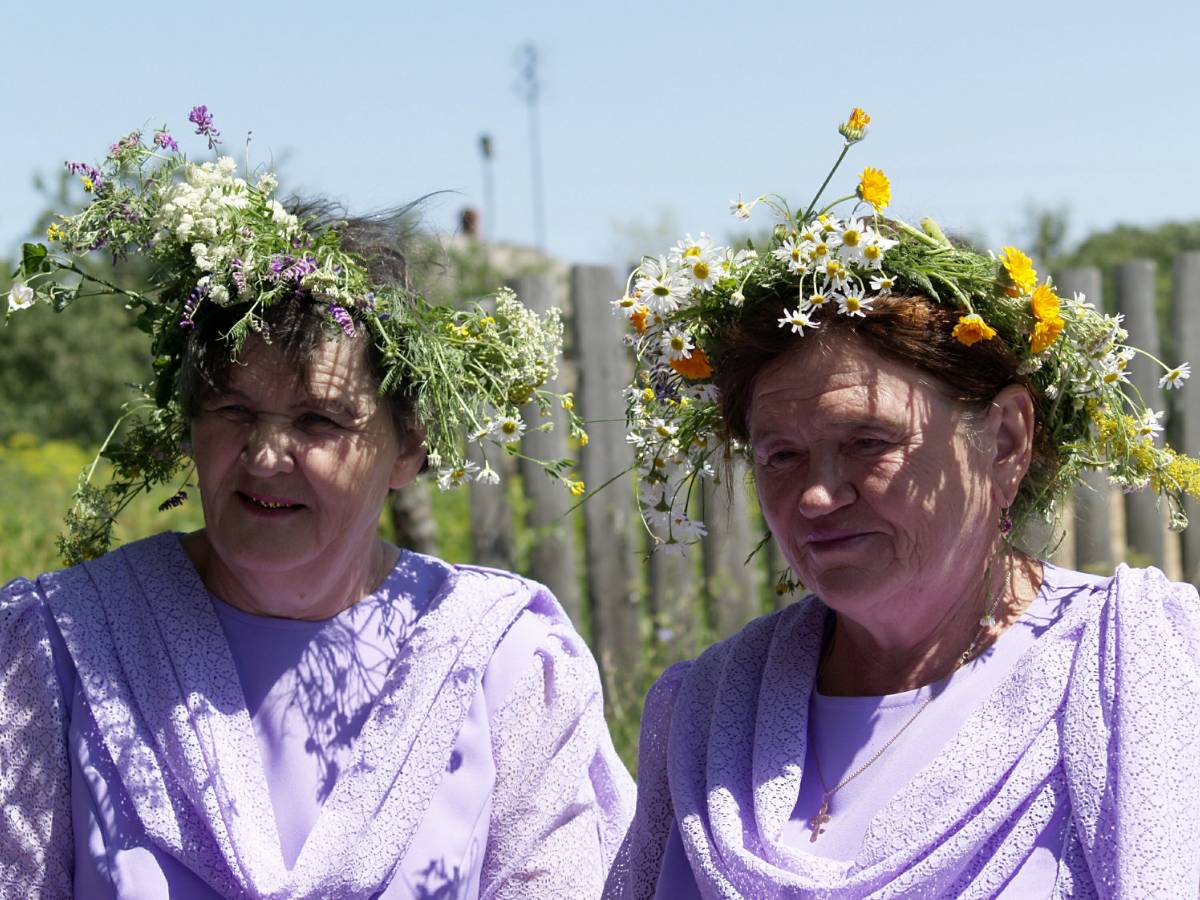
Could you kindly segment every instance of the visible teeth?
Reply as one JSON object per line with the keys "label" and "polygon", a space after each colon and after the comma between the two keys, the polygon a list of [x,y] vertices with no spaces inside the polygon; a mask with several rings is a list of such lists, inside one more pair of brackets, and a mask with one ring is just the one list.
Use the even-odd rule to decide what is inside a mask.
{"label": "visible teeth", "polygon": [[255,498],[251,498],[255,504],[268,509],[278,509],[289,508],[291,504],[273,502],[261,500]]}

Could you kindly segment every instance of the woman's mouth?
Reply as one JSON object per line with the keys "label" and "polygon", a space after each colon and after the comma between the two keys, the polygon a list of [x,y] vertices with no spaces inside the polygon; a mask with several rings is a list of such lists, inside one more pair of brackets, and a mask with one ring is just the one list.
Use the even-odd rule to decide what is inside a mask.
{"label": "woman's mouth", "polygon": [[303,504],[285,498],[240,491],[236,491],[238,496],[244,508],[257,515],[265,515],[269,516],[289,513],[305,508]]}

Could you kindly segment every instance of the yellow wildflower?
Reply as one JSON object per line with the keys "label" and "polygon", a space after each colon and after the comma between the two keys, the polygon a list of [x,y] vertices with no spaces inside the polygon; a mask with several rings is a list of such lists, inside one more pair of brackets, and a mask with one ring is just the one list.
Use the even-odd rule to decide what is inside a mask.
{"label": "yellow wildflower", "polygon": [[576,480],[574,481],[568,481],[567,486],[572,496],[578,497],[583,495],[586,489],[584,480]]}
{"label": "yellow wildflower", "polygon": [[81,180],[84,190],[89,193],[93,192],[95,186],[93,180],[87,176],[82,176]]}
{"label": "yellow wildflower", "polygon": [[48,227],[46,233],[48,241],[56,241],[61,239],[64,233],[62,228],[56,223],[51,223]]}
{"label": "yellow wildflower", "polygon": [[1055,293],[1049,284],[1041,284],[1034,290],[1031,299],[1031,310],[1036,318],[1044,323],[1060,318],[1060,299]]}
{"label": "yellow wildflower", "polygon": [[574,408],[573,398],[573,394],[565,394],[561,400],[561,405],[563,409],[569,411]]}
{"label": "yellow wildflower", "polygon": [[1034,354],[1039,354],[1049,347],[1057,338],[1062,331],[1065,325],[1064,319],[1060,317],[1056,317],[1049,319],[1038,319],[1030,338],[1031,350]]}
{"label": "yellow wildflower", "polygon": [[589,442],[589,437],[586,431],[580,430],[578,434],[578,439],[581,447],[587,446]]}
{"label": "yellow wildflower", "polygon": [[882,170],[868,166],[864,168],[857,190],[860,199],[868,203],[878,212],[885,208],[890,202],[891,197],[889,180]]}
{"label": "yellow wildflower", "polygon": [[1037,284],[1037,274],[1029,257],[1018,249],[1010,246],[1006,246],[999,257],[1007,276],[1008,284],[1006,291],[1011,297],[1032,292]]}
{"label": "yellow wildflower", "polygon": [[847,121],[838,126],[838,131],[850,144],[861,140],[865,136],[867,128],[871,120],[869,115],[859,107],[854,107],[851,112]]}
{"label": "yellow wildflower", "polygon": [[996,331],[992,328],[977,314],[972,313],[962,316],[952,332],[954,338],[968,347],[982,340],[989,340],[996,336]]}
{"label": "yellow wildflower", "polygon": [[647,402],[654,400],[656,395],[653,389],[648,387],[642,389],[641,395],[642,399]]}

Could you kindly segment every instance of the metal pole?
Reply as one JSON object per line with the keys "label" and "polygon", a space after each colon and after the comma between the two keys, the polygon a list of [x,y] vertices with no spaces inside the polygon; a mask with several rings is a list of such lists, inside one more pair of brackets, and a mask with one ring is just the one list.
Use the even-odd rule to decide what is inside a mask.
{"label": "metal pole", "polygon": [[544,250],[546,229],[544,203],[543,171],[539,111],[538,105],[541,88],[538,69],[538,50],[533,44],[525,44],[521,49],[519,91],[525,99],[529,112],[531,175],[535,246]]}

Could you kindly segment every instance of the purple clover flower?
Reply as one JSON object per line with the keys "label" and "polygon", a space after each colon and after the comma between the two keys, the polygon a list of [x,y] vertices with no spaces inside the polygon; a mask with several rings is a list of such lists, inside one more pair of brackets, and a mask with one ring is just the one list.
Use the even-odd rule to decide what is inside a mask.
{"label": "purple clover flower", "polygon": [[206,137],[208,141],[210,151],[222,142],[219,139],[220,133],[214,126],[214,121],[212,116],[205,105],[200,105],[193,108],[189,114],[188,118],[190,122],[196,125],[196,134]]}
{"label": "purple clover flower", "polygon": [[277,255],[272,258],[269,266],[273,281],[278,281],[284,271],[293,261],[292,257],[285,255]]}
{"label": "purple clover flower", "polygon": [[63,163],[67,170],[73,174],[85,177],[91,180],[93,186],[92,189],[97,190],[104,184],[104,180],[99,169],[86,163],[68,162]]}
{"label": "purple clover flower", "polygon": [[335,304],[328,304],[328,310],[329,314],[342,330],[347,337],[353,338],[355,335],[355,330],[352,318],[345,308]]}
{"label": "purple clover flower", "polygon": [[177,143],[173,137],[166,131],[156,131],[153,142],[157,147],[174,152],[178,152],[179,148]]}

